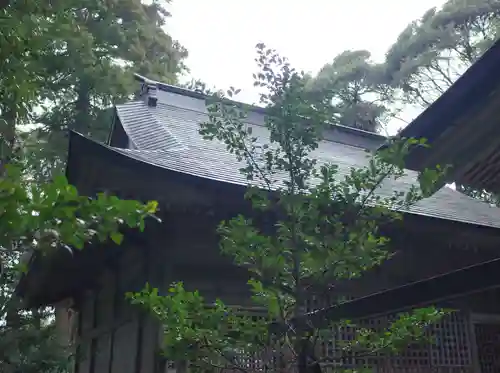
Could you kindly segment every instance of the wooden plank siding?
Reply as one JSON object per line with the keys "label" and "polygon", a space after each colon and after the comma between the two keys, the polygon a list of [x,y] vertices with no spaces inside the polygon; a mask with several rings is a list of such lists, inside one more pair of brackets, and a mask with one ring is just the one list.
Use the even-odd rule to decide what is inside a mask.
{"label": "wooden plank siding", "polygon": [[95,290],[90,290],[83,295],[79,312],[80,321],[77,345],[77,361],[75,365],[75,373],[154,373],[156,355],[158,339],[158,330],[157,325],[151,317],[132,305],[125,298],[125,292],[140,290],[148,279],[148,262],[146,252],[138,248],[128,248],[124,249],[116,266],[108,269],[101,275],[100,282]]}

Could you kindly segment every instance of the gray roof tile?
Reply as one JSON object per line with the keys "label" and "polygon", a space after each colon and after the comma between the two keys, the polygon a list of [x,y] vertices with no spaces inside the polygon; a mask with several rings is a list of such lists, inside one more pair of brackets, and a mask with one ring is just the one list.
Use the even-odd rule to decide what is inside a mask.
{"label": "gray roof tile", "polygon": [[[142,101],[128,103],[117,107],[117,112],[125,130],[137,149],[114,149],[124,155],[174,171],[229,183],[245,185],[246,181],[238,170],[242,165],[226,149],[225,145],[218,141],[208,141],[203,139],[198,132],[200,122],[207,120],[206,110],[201,99],[183,100],[182,95],[176,95],[181,97],[175,101],[159,96],[157,107],[149,107]],[[414,214],[480,225],[500,228],[500,209],[478,200],[471,198],[448,187],[443,187],[432,196],[421,201],[411,208],[410,212]],[[319,147],[313,154],[320,164],[328,162],[338,164],[340,174],[346,174],[351,167],[363,167],[367,161],[367,152],[361,148],[332,141],[322,141]],[[380,187],[379,194],[389,196],[395,191],[406,190],[416,182],[416,173],[408,170],[407,175],[397,180],[389,180]],[[253,128],[253,134],[264,142],[268,139],[267,130],[263,125],[263,116],[253,113],[249,123]]]}
{"label": "gray roof tile", "polygon": [[151,150],[160,149],[183,148],[183,144],[172,134],[168,128],[161,123],[149,112],[148,107],[141,100],[123,105],[119,105],[116,107],[118,115],[127,134],[132,134],[129,137],[137,149]]}

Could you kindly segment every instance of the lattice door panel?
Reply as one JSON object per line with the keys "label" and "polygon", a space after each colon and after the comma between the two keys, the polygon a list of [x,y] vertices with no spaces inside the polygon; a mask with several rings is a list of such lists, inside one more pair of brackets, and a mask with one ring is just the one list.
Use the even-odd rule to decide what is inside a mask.
{"label": "lattice door panel", "polygon": [[475,330],[478,352],[479,365],[482,373],[500,373],[500,324],[475,324]]}

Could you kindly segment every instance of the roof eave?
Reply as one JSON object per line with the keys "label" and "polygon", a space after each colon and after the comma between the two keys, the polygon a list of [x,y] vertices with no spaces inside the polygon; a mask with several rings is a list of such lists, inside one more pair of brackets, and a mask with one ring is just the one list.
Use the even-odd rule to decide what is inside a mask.
{"label": "roof eave", "polygon": [[474,105],[478,104],[496,88],[500,85],[500,39],[491,47],[442,95],[405,128],[400,133],[400,137],[424,137],[430,141],[443,133],[451,123],[451,119],[460,117]]}
{"label": "roof eave", "polygon": [[460,269],[441,275],[399,287],[380,292],[350,301],[331,306],[299,317],[292,321],[296,327],[307,326],[323,327],[329,323],[348,318],[352,320],[371,318],[431,305],[443,306],[452,300],[468,296],[491,289],[500,288],[500,258]]}
{"label": "roof eave", "polygon": [[[199,176],[188,173],[175,171],[162,166],[157,165],[153,161],[149,162],[136,158],[131,154],[127,154],[119,150],[97,142],[85,136],[74,131],[70,132],[70,149],[77,148],[81,149],[82,153],[93,154],[110,159],[112,163],[126,168],[135,167],[139,167],[138,172],[143,175],[147,175],[152,178],[167,180],[182,185],[193,185],[207,191],[212,189],[216,195],[224,195],[226,201],[231,195],[231,203],[236,202],[238,198],[243,197],[247,187],[246,185],[219,179]],[[420,216],[429,219],[435,219],[442,221],[463,224],[469,227],[489,229],[496,231],[498,228],[490,225],[478,224],[442,217],[432,215],[428,215],[412,211],[404,211],[402,212],[414,216]],[[68,181],[76,180],[76,175],[69,174]],[[70,154],[68,158],[68,167],[75,156]],[[158,198],[158,196],[151,195],[146,198]]]}
{"label": "roof eave", "polygon": [[[454,135],[446,134],[460,122],[461,126],[476,126],[476,130],[481,130],[474,121],[463,121],[467,116],[476,111],[480,111],[486,103],[491,94],[500,88],[500,41],[498,41],[475,63],[441,96],[406,127],[400,132],[399,136],[405,138],[424,138],[431,146],[427,148],[416,147],[407,157],[407,168],[414,170],[420,170],[430,166],[429,161],[435,151],[432,146],[439,138]],[[446,149],[439,149],[441,157],[446,158]]]}

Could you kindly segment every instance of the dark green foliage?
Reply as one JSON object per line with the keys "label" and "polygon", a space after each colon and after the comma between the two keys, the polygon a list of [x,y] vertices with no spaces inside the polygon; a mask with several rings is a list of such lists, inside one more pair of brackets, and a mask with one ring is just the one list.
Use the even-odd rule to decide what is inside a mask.
{"label": "dark green foliage", "polygon": [[388,103],[387,89],[384,85],[383,66],[370,61],[370,52],[362,50],[355,51],[345,51],[335,57],[332,63],[324,66],[312,81],[312,89],[319,91],[319,95],[324,95],[326,91],[331,91],[333,115],[331,119],[332,123],[353,127],[372,132],[379,130],[384,122],[388,109]]}
{"label": "dark green foliage", "polygon": [[409,24],[400,34],[396,41],[387,52],[385,61],[381,64],[376,64],[370,61],[370,53],[362,50],[344,52],[335,57],[332,63],[325,65],[313,80],[315,89],[329,89],[335,91],[332,104],[334,112],[332,116],[333,123],[356,127],[370,131],[376,131],[393,118],[407,105],[425,108],[448,89],[455,80],[483,54],[500,37],[500,2],[496,0],[448,0],[441,9],[431,8],[419,19]]}
{"label": "dark green foliage", "polygon": [[[166,35],[159,31],[161,10],[157,5],[143,6],[137,1],[69,1],[13,0],[0,4],[0,224],[0,262],[3,272],[0,278],[0,371],[8,373],[56,373],[68,371],[68,351],[55,339],[52,309],[21,311],[21,301],[13,293],[19,276],[25,268],[25,257],[31,253],[48,254],[60,246],[69,250],[79,249],[93,239],[109,239],[119,244],[123,238],[118,228],[123,224],[141,229],[144,225],[144,218],[155,209],[155,204],[144,205],[135,201],[122,201],[114,197],[103,195],[93,200],[83,197],[62,176],[49,183],[33,184],[33,178],[42,179],[51,175],[53,169],[59,169],[64,160],[61,156],[67,145],[62,133],[68,127],[74,128],[77,118],[82,118],[90,133],[98,122],[101,131],[109,124],[110,112],[101,111],[112,103],[113,97],[123,98],[131,92],[130,79],[124,80],[128,67],[121,67],[112,62],[120,58],[126,61],[140,61],[147,52],[152,61],[136,66],[156,76],[174,79],[185,52]],[[42,132],[31,132],[22,125],[33,123],[37,117],[46,119]],[[140,40],[147,50],[126,47],[130,40]],[[48,104],[49,108],[40,114],[40,104]],[[171,52],[167,59],[163,53],[167,48]],[[83,97],[89,100],[77,100]]]}
{"label": "dark green foliage", "polygon": [[[318,124],[330,122],[376,132],[393,115],[395,102],[426,106],[444,91],[498,38],[500,1],[496,0],[449,0],[442,9],[431,9],[419,20],[406,27],[390,50],[383,65],[373,64],[367,51],[345,51],[313,77],[299,74],[273,52],[259,47],[260,75],[256,74],[256,84],[270,88],[271,95],[262,97],[270,112],[268,124],[272,145],[259,144],[241,121],[240,110],[224,105],[211,106],[211,120],[202,127],[208,137],[221,138],[245,164],[242,170],[249,178],[249,196],[257,211],[278,210],[277,235],[265,236],[248,217],[239,217],[220,226],[223,251],[251,270],[255,278],[250,282],[255,302],[268,311],[268,319],[255,319],[221,303],[206,311],[200,294],[186,292],[179,283],[171,288],[171,297],[160,297],[153,292],[145,292],[135,299],[155,308],[165,328],[167,355],[184,358],[189,344],[187,359],[238,366],[235,356],[251,355],[269,345],[266,323],[270,318],[284,322],[296,314],[305,292],[301,285],[328,283],[329,279],[354,277],[388,257],[387,238],[378,233],[378,219],[389,220],[401,217],[387,210],[392,205],[408,205],[428,194],[436,175],[426,178],[420,188],[392,198],[377,198],[379,178],[397,177],[402,165],[390,166],[387,160],[400,161],[408,144],[394,147],[395,153],[373,157],[367,169],[355,170],[342,179],[333,164],[320,169],[308,155],[322,135]],[[142,225],[142,216],[128,214],[139,205],[107,198],[92,202],[78,198],[63,179],[39,189],[32,187],[28,179],[46,180],[65,163],[66,128],[72,128],[101,140],[106,137],[114,103],[125,101],[134,93],[131,71],[174,84],[187,52],[160,29],[169,16],[158,1],[146,6],[138,0],[67,1],[15,0],[0,4],[0,72],[1,190],[5,192],[0,201],[6,219],[17,223],[2,225],[0,254],[5,272],[0,297],[0,372],[59,372],[66,368],[66,353],[56,345],[51,324],[44,323],[51,310],[20,314],[10,296],[18,269],[19,255],[28,250],[50,250],[54,244],[81,246],[94,234],[95,221],[77,222],[75,212],[94,211],[105,221],[103,234],[120,243],[116,224],[128,216],[131,223]],[[345,347],[362,355],[379,349],[391,351],[405,345],[412,336],[421,336],[422,327],[438,319],[442,313],[429,308],[410,315],[403,315],[386,336],[359,328],[358,344]],[[275,341],[297,350],[301,341],[324,331],[316,330],[301,334],[288,334]],[[25,174],[5,174],[5,164],[20,161]],[[35,121],[43,124],[39,130],[20,133],[21,125]],[[496,203],[491,194],[459,188],[468,194]],[[290,177],[287,185],[275,185],[273,177],[276,173],[287,173]],[[73,208],[51,202],[54,191],[60,199],[76,202]],[[209,95],[214,92],[198,81],[188,86]],[[26,215],[35,205],[47,214],[43,217]],[[64,226],[56,224],[61,215],[69,217]],[[5,324],[7,311],[17,317]],[[278,200],[263,191],[278,193]]]}
{"label": "dark green foliage", "polygon": [[[36,105],[39,110],[35,115],[23,116],[18,115],[12,119],[10,127],[32,121],[43,125],[31,134],[29,140],[35,143],[36,161],[30,163],[34,174],[43,178],[50,177],[53,167],[59,172],[65,160],[68,128],[102,141],[106,140],[113,114],[112,105],[131,99],[137,86],[133,81],[133,71],[168,83],[176,83],[178,74],[185,69],[182,61],[187,55],[186,50],[170,37],[162,28],[170,15],[158,0],[145,4],[140,0],[65,1],[33,6],[38,12],[28,10],[24,4],[37,4],[35,0],[27,2],[13,2],[19,9],[11,6],[4,10],[21,22],[26,18],[26,35],[22,26],[15,36],[19,38],[18,44],[30,44],[30,55],[22,55],[23,69],[5,63],[5,76],[17,75],[31,95],[29,103],[31,109]],[[32,27],[40,30],[39,40],[29,40]],[[47,160],[43,164],[39,161],[40,157]],[[11,107],[9,101],[1,100]],[[16,69],[13,73],[7,69]]]}
{"label": "dark green foliage", "polygon": [[429,10],[418,20],[412,23],[401,33],[396,42],[388,52],[386,58],[387,80],[393,87],[401,88],[402,98],[411,104],[416,104],[426,107],[438,97],[499,38],[499,30],[500,1],[494,0],[450,0],[440,9],[433,8]]}
{"label": "dark green foliage", "polygon": [[19,167],[9,164],[0,179],[0,260],[4,271],[0,278],[0,372],[23,372],[50,373],[67,372],[68,356],[67,346],[61,345],[55,334],[53,314],[52,309],[21,310],[21,301],[13,292],[20,275],[27,269],[26,254],[48,255],[58,248],[64,248],[70,251],[84,248],[85,243],[97,240],[104,241],[108,239],[120,245],[123,237],[119,230],[122,225],[140,229],[144,228],[144,219],[156,210],[156,203],[152,202],[144,205],[136,201],[124,201],[112,196],[102,194],[93,199],[79,195],[74,187],[68,184],[64,177],[57,177],[54,182],[38,185],[26,181]]}
{"label": "dark green foliage", "polygon": [[0,256],[6,272],[1,276],[0,302],[0,371],[7,373],[64,373],[68,372],[70,357],[69,346],[63,346],[57,337],[52,309],[46,308],[20,312],[16,308],[18,304],[13,297],[13,292],[19,276],[19,270],[17,264],[21,253],[10,251],[3,251]]}
{"label": "dark green foliage", "polygon": [[39,62],[46,53],[50,53],[51,45],[53,40],[52,35],[56,24],[65,24],[67,12],[63,10],[55,3],[51,5],[38,1],[18,1],[14,0],[0,10],[0,105],[1,157],[4,162],[14,155],[17,143],[16,137],[18,126],[31,120],[33,107],[37,104],[41,80],[45,75],[44,69]]}
{"label": "dark green foliage", "polygon": [[[449,88],[461,75],[468,68],[500,37],[500,0],[448,0],[441,9],[431,8],[418,20],[410,24],[400,35],[398,39],[388,52],[386,58],[386,77],[388,84],[393,88],[396,97],[409,104],[426,108]],[[482,199],[489,203],[498,204],[498,198],[485,191],[476,191],[464,186],[457,185],[457,190],[475,198]]]}

